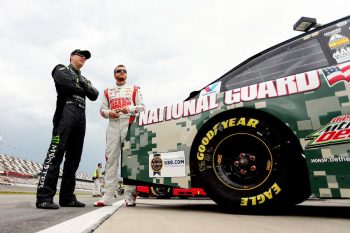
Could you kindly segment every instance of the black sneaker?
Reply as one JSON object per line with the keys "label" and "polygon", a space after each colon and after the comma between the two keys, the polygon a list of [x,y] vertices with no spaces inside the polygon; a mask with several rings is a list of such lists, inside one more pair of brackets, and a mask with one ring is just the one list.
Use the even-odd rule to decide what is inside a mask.
{"label": "black sneaker", "polygon": [[67,203],[60,203],[60,206],[63,207],[84,207],[86,206],[85,203],[83,203],[77,200],[72,200],[74,201],[71,201]]}
{"label": "black sneaker", "polygon": [[52,202],[46,201],[42,201],[44,202],[36,202],[36,207],[40,209],[59,209],[59,205],[56,204]]}

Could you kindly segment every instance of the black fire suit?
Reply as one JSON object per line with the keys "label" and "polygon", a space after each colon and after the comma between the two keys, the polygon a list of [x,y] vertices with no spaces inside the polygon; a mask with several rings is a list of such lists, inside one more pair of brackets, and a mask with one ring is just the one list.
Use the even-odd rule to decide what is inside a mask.
{"label": "black fire suit", "polygon": [[57,94],[56,110],[53,119],[53,129],[51,142],[43,166],[37,189],[37,202],[42,202],[46,201],[53,202],[53,198],[56,193],[56,188],[60,171],[60,165],[65,155],[65,160],[63,170],[59,201],[60,203],[68,203],[77,199],[74,194],[75,186],[75,175],[79,165],[83,148],[86,124],[85,111],[85,96],[93,101],[97,99],[99,92],[91,84],[91,82],[81,75],[80,71],[75,69],[72,65],[67,66],[61,65],[57,65],[52,72],[52,76],[54,80]]}

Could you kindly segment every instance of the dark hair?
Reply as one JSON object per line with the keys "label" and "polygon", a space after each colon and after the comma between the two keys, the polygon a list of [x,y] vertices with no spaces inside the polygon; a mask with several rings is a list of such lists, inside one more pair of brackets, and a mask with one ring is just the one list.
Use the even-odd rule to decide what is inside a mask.
{"label": "dark hair", "polygon": [[100,165],[102,165],[102,163],[98,163],[98,167]]}
{"label": "dark hair", "polygon": [[117,65],[116,68],[115,68],[113,73],[115,74],[116,71],[118,67],[124,67],[125,69],[125,66],[121,64],[119,65]]}

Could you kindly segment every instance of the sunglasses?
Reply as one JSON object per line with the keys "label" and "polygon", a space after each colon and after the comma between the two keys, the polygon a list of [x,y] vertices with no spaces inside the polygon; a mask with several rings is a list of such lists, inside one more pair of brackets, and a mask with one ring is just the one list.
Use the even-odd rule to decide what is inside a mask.
{"label": "sunglasses", "polygon": [[123,70],[119,69],[120,70],[116,70],[115,73],[122,73],[122,72],[126,74],[127,74],[127,70]]}
{"label": "sunglasses", "polygon": [[82,57],[86,59],[87,58],[83,55],[78,53],[74,53],[73,55],[78,55],[76,56]]}

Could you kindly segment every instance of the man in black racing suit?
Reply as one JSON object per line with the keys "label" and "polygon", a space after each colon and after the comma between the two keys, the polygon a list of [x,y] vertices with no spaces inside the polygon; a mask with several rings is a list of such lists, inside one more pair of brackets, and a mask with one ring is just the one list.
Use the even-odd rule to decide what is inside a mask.
{"label": "man in black racing suit", "polygon": [[53,120],[53,129],[51,142],[43,166],[37,189],[37,196],[36,207],[43,209],[57,209],[60,207],[52,201],[56,193],[56,188],[60,171],[60,165],[65,155],[59,199],[59,203],[61,207],[85,207],[84,203],[78,201],[74,193],[75,187],[75,175],[80,163],[86,127],[85,106],[85,100],[87,96],[92,101],[97,99],[99,93],[97,89],[92,86],[91,82],[81,75],[80,69],[91,56],[90,51],[77,49],[70,54],[70,66],[58,65],[53,69],[52,74],[55,84],[57,95],[56,109]]}

